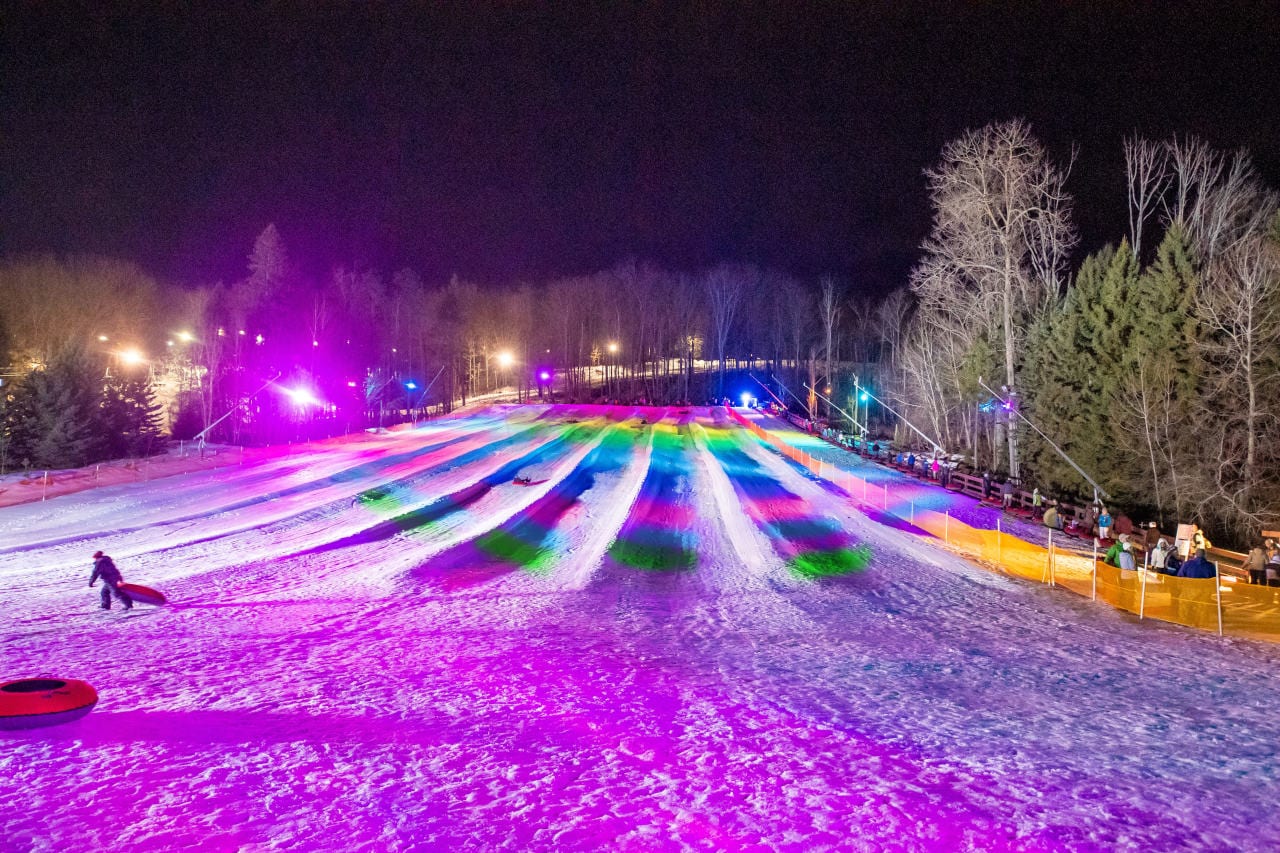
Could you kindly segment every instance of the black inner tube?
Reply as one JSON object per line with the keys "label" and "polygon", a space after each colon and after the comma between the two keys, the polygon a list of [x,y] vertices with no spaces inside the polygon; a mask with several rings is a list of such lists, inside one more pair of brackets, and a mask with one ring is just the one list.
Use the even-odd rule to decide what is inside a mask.
{"label": "black inner tube", "polygon": [[19,693],[40,692],[59,689],[66,686],[66,682],[61,680],[47,679],[28,679],[0,687],[0,691],[8,693]]}

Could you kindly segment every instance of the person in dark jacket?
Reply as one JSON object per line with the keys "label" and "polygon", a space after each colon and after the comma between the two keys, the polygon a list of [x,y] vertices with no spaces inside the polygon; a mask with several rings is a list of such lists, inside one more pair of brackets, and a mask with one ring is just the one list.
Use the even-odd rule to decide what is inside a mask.
{"label": "person in dark jacket", "polygon": [[1178,571],[1178,576],[1188,578],[1215,578],[1217,573],[1213,563],[1206,559],[1200,551],[1196,555],[1182,564]]}
{"label": "person in dark jacket", "polygon": [[126,611],[133,607],[133,600],[123,591],[118,586],[123,580],[121,573],[110,557],[99,551],[93,554],[94,566],[89,583],[89,587],[93,587],[98,579],[102,580],[104,585],[101,592],[101,608],[108,611],[111,607],[111,597],[114,592]]}

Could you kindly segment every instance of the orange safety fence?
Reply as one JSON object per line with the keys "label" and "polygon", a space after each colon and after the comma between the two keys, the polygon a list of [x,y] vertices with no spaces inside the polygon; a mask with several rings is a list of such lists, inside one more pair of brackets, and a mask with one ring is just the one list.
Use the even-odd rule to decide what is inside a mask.
{"label": "orange safety fence", "polygon": [[[1090,557],[1052,547],[1044,547],[999,530],[975,528],[946,514],[913,506],[909,495],[899,496],[893,485],[872,483],[828,462],[820,461],[730,409],[735,420],[753,434],[816,475],[841,487],[854,499],[903,519],[947,544],[951,548],[1015,577],[1056,586],[1132,613],[1143,619],[1155,619],[1209,631],[1280,642],[1280,588],[1244,584],[1232,576],[1204,579],[1175,577],[1143,569],[1123,570]],[[910,516],[903,516],[900,507],[911,505]]]}

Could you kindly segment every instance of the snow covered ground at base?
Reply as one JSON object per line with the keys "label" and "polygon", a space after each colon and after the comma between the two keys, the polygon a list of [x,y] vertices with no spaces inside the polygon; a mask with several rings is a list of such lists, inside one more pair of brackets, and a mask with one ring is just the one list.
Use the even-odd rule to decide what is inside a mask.
{"label": "snow covered ground at base", "polygon": [[[1145,623],[1063,592],[1003,578],[966,563],[927,540],[863,516],[849,496],[805,473],[715,410],[509,406],[231,468],[99,489],[0,511],[0,679],[42,676],[87,679],[101,694],[97,709],[74,724],[0,735],[0,850],[124,849],[285,850],[1273,850],[1280,846],[1280,695],[1275,647]],[[86,582],[95,549],[111,553],[129,581],[162,588],[171,605],[101,613]]]}

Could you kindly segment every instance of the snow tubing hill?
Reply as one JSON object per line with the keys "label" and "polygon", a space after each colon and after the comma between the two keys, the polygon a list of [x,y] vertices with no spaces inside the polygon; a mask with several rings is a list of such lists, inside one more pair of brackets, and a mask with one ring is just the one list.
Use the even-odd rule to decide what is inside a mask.
{"label": "snow tubing hill", "polygon": [[166,597],[159,591],[142,585],[127,583],[120,583],[116,586],[135,601],[152,605],[164,605],[167,601]]}
{"label": "snow tubing hill", "polygon": [[0,684],[0,730],[20,730],[60,724],[77,720],[90,712],[98,700],[96,690],[86,682],[72,679],[23,679]]}

